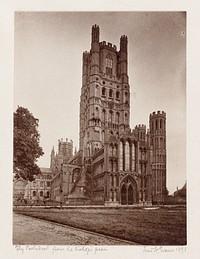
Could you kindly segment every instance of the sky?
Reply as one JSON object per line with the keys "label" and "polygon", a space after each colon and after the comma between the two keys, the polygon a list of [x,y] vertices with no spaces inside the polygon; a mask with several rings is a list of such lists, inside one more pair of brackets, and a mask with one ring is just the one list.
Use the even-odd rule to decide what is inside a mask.
{"label": "sky", "polygon": [[131,128],[138,124],[149,125],[149,114],[158,110],[167,112],[167,188],[171,194],[186,183],[186,17],[184,12],[34,12],[15,12],[14,50],[14,112],[18,105],[25,107],[39,120],[40,143],[45,154],[38,161],[38,165],[42,167],[50,167],[50,151],[54,145],[56,151],[58,139],[72,139],[74,144],[78,149],[79,137],[79,102],[82,78],[82,52],[90,50],[91,38],[91,26],[97,23],[100,27],[100,41],[110,42],[119,48],[120,35],[128,35],[128,70],[131,95],[130,124]]}

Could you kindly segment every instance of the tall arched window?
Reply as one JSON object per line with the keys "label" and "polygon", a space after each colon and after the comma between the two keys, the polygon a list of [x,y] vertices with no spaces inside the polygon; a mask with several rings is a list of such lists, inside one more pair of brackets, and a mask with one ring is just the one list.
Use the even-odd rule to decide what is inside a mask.
{"label": "tall arched window", "polygon": [[99,110],[97,106],[96,109],[96,117],[99,118]]}
{"label": "tall arched window", "polygon": [[110,55],[109,54],[106,58],[106,73],[108,76],[112,76],[112,73],[113,61]]}
{"label": "tall arched window", "polygon": [[122,171],[123,169],[123,145],[121,141],[120,140],[119,147],[119,171]]}
{"label": "tall arched window", "polygon": [[109,91],[109,97],[112,98],[113,96],[113,90],[111,88]]}
{"label": "tall arched window", "polygon": [[111,111],[109,111],[109,122],[112,123],[113,112]]}
{"label": "tall arched window", "polygon": [[120,116],[118,112],[116,114],[116,124],[119,124],[119,116]]}
{"label": "tall arched window", "polygon": [[106,88],[104,86],[102,89],[102,95],[105,96],[106,94]]}
{"label": "tall arched window", "polygon": [[125,92],[125,103],[128,103],[128,94],[129,93]]}
{"label": "tall arched window", "polygon": [[129,143],[130,142],[126,141],[125,148],[125,171],[129,171],[130,169],[130,150]]}
{"label": "tall arched window", "polygon": [[106,121],[106,111],[107,110],[103,109],[102,114],[102,122],[105,123]]}
{"label": "tall arched window", "polygon": [[118,90],[116,93],[116,99],[119,99],[120,97],[120,92]]}
{"label": "tall arched window", "polygon": [[135,145],[133,142],[132,149],[132,171],[135,171]]}

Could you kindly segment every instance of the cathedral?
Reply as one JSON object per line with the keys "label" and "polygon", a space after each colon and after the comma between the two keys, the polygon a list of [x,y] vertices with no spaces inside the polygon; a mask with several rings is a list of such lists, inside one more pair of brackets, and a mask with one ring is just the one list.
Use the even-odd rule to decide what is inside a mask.
{"label": "cathedral", "polygon": [[57,154],[53,149],[51,153],[51,169],[54,175],[51,185],[51,199],[66,204],[93,204],[117,206],[120,205],[137,205],[141,204],[146,205],[163,202],[166,194],[166,113],[162,111],[154,112],[150,114],[148,128],[142,124],[136,125],[132,130],[130,127],[130,92],[131,88],[129,84],[128,69],[128,38],[124,34],[120,39],[120,46],[119,51],[115,45],[100,40],[100,29],[98,25],[93,25],[91,36],[91,48],[89,52],[83,52],[82,78],[82,84],[80,100],[80,117],[79,150],[73,154],[73,141],[67,141],[59,140]]}

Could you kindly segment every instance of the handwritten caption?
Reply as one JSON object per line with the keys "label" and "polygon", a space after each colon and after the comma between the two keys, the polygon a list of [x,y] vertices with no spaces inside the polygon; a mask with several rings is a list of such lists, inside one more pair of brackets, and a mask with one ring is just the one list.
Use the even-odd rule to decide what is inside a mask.
{"label": "handwritten caption", "polygon": [[68,253],[83,253],[86,255],[92,254],[96,255],[103,252],[107,252],[108,250],[108,249],[104,247],[100,247],[80,246],[65,246],[61,247],[57,246],[50,246],[32,245],[15,245],[15,247],[16,251],[22,254],[33,251],[43,252],[47,252],[52,253],[52,254],[61,252]]}
{"label": "handwritten caption", "polygon": [[[108,252],[108,249],[104,247],[100,246],[54,246],[28,245],[15,245],[15,247],[16,251],[22,254],[24,254],[27,252],[37,251],[38,252],[48,252],[52,254],[57,253],[82,253],[85,255],[96,255],[100,253]],[[163,246],[141,246],[142,251],[143,253],[152,254],[162,254],[166,253],[171,254],[177,253],[182,254],[186,252],[186,247],[184,246],[174,246],[176,247],[170,246],[169,247]]]}
{"label": "handwritten caption", "polygon": [[157,246],[150,247],[144,246],[143,253],[155,254],[172,253],[170,254],[175,253],[180,253],[182,254],[186,252],[186,247],[184,246],[172,247],[174,246],[169,247]]}

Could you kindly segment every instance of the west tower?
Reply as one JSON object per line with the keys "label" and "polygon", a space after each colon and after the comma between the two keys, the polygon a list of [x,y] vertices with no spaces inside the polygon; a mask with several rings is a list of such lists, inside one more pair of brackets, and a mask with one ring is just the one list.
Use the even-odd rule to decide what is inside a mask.
{"label": "west tower", "polygon": [[51,152],[51,158],[50,167],[53,173],[56,174],[60,171],[61,167],[62,164],[67,163],[69,159],[73,156],[73,142],[71,139],[69,142],[67,138],[66,141],[63,141],[63,139],[59,140],[58,141],[58,152],[55,153],[54,148],[54,146]]}
{"label": "west tower", "polygon": [[104,41],[100,42],[100,30],[98,25],[92,26],[91,41],[91,48],[89,52],[84,52],[83,55],[82,78],[82,85],[80,103],[80,148],[84,153],[85,156],[91,156],[105,145],[105,141],[111,137],[109,136],[118,137],[121,132],[125,132],[129,129],[130,111],[130,89],[127,71],[128,40],[125,35],[121,36],[120,41],[120,50],[118,51],[116,46]]}

